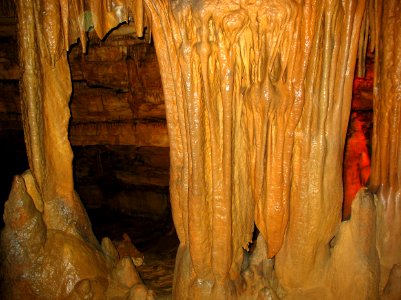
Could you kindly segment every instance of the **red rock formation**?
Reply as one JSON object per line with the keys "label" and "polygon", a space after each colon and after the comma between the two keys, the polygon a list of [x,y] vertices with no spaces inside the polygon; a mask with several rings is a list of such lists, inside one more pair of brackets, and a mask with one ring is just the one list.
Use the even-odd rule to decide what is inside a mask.
{"label": "red rock formation", "polygon": [[367,186],[370,175],[370,159],[365,132],[363,129],[363,121],[359,119],[357,113],[352,113],[350,121],[349,137],[347,138],[345,150],[343,178],[344,182],[343,219],[349,219],[351,212],[351,204],[357,193],[361,188]]}

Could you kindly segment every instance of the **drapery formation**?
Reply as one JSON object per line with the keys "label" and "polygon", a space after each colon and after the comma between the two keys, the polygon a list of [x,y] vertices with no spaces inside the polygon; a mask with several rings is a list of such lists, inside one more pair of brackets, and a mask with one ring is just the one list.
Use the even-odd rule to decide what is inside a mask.
{"label": "drapery formation", "polygon": [[[374,44],[376,48],[375,57],[374,118],[373,122],[374,128],[372,146],[372,173],[370,183],[371,189],[375,191],[378,197],[377,205],[377,233],[378,239],[377,248],[380,256],[381,272],[380,289],[390,288],[392,282],[400,282],[401,270],[401,181],[401,147],[400,142],[401,114],[401,1],[377,1],[375,20],[376,25],[374,38]],[[386,294],[390,293],[387,289]]]}
{"label": "drapery formation", "polygon": [[[68,124],[70,115],[68,104],[71,93],[71,83],[68,63],[64,49],[55,50],[60,46],[56,37],[61,36],[59,20],[52,15],[60,16],[56,13],[40,14],[42,2],[37,1],[18,1],[19,39],[22,75],[21,86],[23,123],[29,163],[32,176],[31,184],[33,192],[31,196],[44,215],[48,228],[62,230],[80,231],[86,236],[93,240],[89,221],[81,204],[74,193],[72,167],[72,153],[68,138]],[[53,5],[45,6],[48,10],[55,9]],[[54,25],[54,32],[46,29]],[[65,212],[65,215],[61,214],[60,210]],[[62,54],[63,59],[59,59]],[[74,228],[76,224],[79,228]]]}
{"label": "drapery formation", "polygon": [[[372,194],[366,190],[360,192],[353,208],[351,221],[341,223],[343,149],[350,107],[352,83],[361,25],[366,6],[364,0],[280,1],[182,1],[152,0],[140,1],[18,0],[18,8],[22,71],[23,122],[31,172],[16,180],[10,200],[23,196],[33,200],[35,208],[29,205],[29,215],[40,220],[42,211],[46,230],[58,232],[49,240],[59,242],[63,235],[76,237],[80,242],[70,242],[73,249],[83,247],[99,270],[97,279],[90,278],[89,285],[100,289],[112,267],[108,257],[112,251],[105,241],[101,248],[93,236],[88,218],[74,190],[71,165],[72,155],[67,133],[71,84],[65,50],[79,37],[85,49],[85,33],[92,25],[100,37],[123,21],[134,19],[138,35],[151,24],[163,82],[170,142],[171,167],[170,188],[174,221],[181,244],[177,256],[173,295],[177,299],[213,299],[274,296],[276,291],[279,296],[334,299],[378,297],[378,256],[376,250],[376,235],[383,272],[381,290],[390,295],[394,292],[386,284],[388,278],[397,278],[400,251],[398,171],[399,81],[400,65],[399,8],[396,1],[377,2],[376,45],[380,64],[375,102],[375,125],[372,187],[378,187],[376,234],[376,211]],[[63,296],[87,288],[74,281],[53,295]],[[254,254],[244,254],[252,238],[254,223],[260,232]],[[256,275],[255,260],[264,266],[262,277]],[[244,255],[250,260],[249,264],[244,263]],[[40,238],[39,246],[46,242]]]}
{"label": "drapery formation", "polygon": [[296,288],[311,280],[310,287],[324,275],[326,265],[330,257],[329,243],[336,233],[340,223],[343,191],[342,178],[342,168],[343,152],[352,96],[352,86],[361,22],[364,13],[365,1],[325,1],[319,4],[313,3],[305,4],[304,11],[309,14],[303,27],[306,33],[299,33],[309,37],[302,44],[310,45],[310,51],[303,60],[306,74],[302,81],[303,89],[303,109],[301,118],[296,128],[293,150],[289,224],[284,245],[276,259],[277,272],[284,286]]}
{"label": "drapery formation", "polygon": [[[180,285],[190,276],[187,294],[210,285],[212,297],[222,297],[224,289],[227,297],[233,297],[225,285],[238,279],[243,254],[241,248],[246,248],[251,236],[253,218],[267,244],[267,257],[273,257],[278,253],[275,267],[281,283],[290,288],[299,287],[310,279],[314,283],[323,274],[316,274],[313,270],[323,271],[329,255],[329,241],[333,238],[341,219],[342,192],[341,165],[350,105],[353,73],[357,51],[359,31],[364,11],[364,1],[309,1],[302,3],[287,1],[261,1],[240,4],[223,1],[205,1],[200,4],[182,1],[171,4],[167,1],[154,1],[149,5],[154,25],[153,33],[158,53],[165,92],[172,160],[170,185],[175,221],[181,242],[177,260],[176,285]],[[189,258],[192,266],[183,261]]]}

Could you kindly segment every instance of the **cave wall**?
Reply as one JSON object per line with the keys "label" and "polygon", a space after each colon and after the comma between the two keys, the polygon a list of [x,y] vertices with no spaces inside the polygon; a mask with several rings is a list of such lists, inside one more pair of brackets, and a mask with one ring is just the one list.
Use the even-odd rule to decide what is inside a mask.
{"label": "cave wall", "polygon": [[[180,241],[176,264],[173,294],[174,299],[258,299],[263,298],[308,299],[396,299],[400,294],[398,175],[398,131],[399,65],[399,1],[373,2],[358,1],[268,2],[252,2],[206,1],[201,3],[156,1],[145,1],[147,14],[141,1],[118,2],[119,7],[87,1],[86,10],[91,12],[94,27],[100,37],[122,21],[133,17],[137,34],[146,25],[152,29],[164,90],[171,159],[170,192],[174,221]],[[108,277],[117,267],[106,257],[112,252],[105,241],[100,249],[73,187],[71,150],[67,138],[68,116],[68,99],[72,89],[65,50],[70,43],[86,31],[88,19],[79,18],[84,10],[81,1],[70,1],[66,6],[55,0],[44,8],[39,1],[19,0],[19,4],[22,69],[22,112],[31,171],[15,179],[5,215],[6,227],[2,234],[2,245],[7,256],[5,267],[10,293],[23,289],[27,294],[42,293],[51,298],[53,290],[42,286],[49,279],[61,297],[83,292],[112,296],[116,289],[100,290],[100,282],[121,285],[121,276]],[[376,49],[375,116],[371,189],[361,189],[353,202],[351,220],[341,223],[343,149],[351,104],[352,82],[360,37],[368,36],[369,23]],[[12,281],[48,254],[49,245],[85,250],[86,256],[77,256],[69,270],[75,275],[72,281],[34,274],[25,281]],[[29,256],[16,257],[13,247],[40,249]],[[252,238],[254,223],[260,232],[252,253],[245,252]],[[39,231],[26,236],[27,221],[34,220]],[[135,291],[132,281],[124,290],[131,295]],[[57,269],[60,273],[69,262],[68,256]],[[95,266],[97,271],[95,278],[86,272]],[[11,269],[12,258],[19,268]],[[11,214],[14,205],[20,214]],[[14,232],[21,233],[13,242]],[[24,206],[16,200],[24,198]],[[58,261],[54,259],[47,262],[51,265]],[[77,22],[66,22],[70,17]]]}
{"label": "cave wall", "polygon": [[[69,102],[72,91],[71,76],[67,58],[66,46],[76,40],[80,32],[83,46],[86,50],[86,22],[97,24],[99,36],[104,36],[95,13],[93,20],[74,18],[74,13],[83,12],[83,2],[71,2],[71,7],[60,6],[59,1],[16,1],[18,16],[18,37],[21,76],[20,80],[21,110],[28,160],[30,169],[19,176],[15,176],[8,200],[5,204],[4,215],[5,226],[1,234],[1,297],[11,299],[81,299],[85,298],[146,299],[153,299],[153,295],[143,284],[130,257],[120,257],[109,238],[105,238],[99,243],[94,236],[86,212],[74,188],[72,165],[73,154],[68,138],[68,130],[70,114]],[[118,25],[123,19],[102,14],[102,9],[95,10],[106,19],[104,25],[109,29]],[[61,7],[65,23],[60,25]],[[68,31],[68,26],[72,27],[74,31]]]}
{"label": "cave wall", "polygon": [[73,93],[70,104],[72,116],[69,131],[70,140],[74,153],[74,176],[77,191],[86,205],[92,207],[108,207],[129,214],[156,218],[165,217],[169,209],[168,193],[169,171],[169,145],[161,80],[155,50],[148,37],[141,39],[134,36],[134,30],[132,25],[123,24],[102,42],[93,31],[89,36],[88,51],[84,54],[79,44],[71,49],[68,57],[72,75]]}

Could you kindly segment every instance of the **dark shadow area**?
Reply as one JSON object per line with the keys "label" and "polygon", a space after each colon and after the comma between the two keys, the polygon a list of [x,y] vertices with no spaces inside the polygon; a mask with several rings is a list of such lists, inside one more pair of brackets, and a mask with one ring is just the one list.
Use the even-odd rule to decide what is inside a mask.
{"label": "dark shadow area", "polygon": [[[4,209],[4,204],[7,199],[10,192],[13,179],[16,174],[21,174],[29,168],[28,165],[27,156],[24,141],[23,133],[21,129],[4,129],[5,122],[0,121],[0,171],[0,193],[1,205],[0,212],[2,217]],[[3,218],[1,218],[0,229],[4,226]]]}
{"label": "dark shadow area", "polygon": [[83,54],[80,44],[74,45],[68,55],[71,73],[73,92],[70,103],[72,117],[69,128],[69,137],[74,155],[73,166],[75,187],[86,209],[92,224],[92,228],[99,241],[104,237],[110,237],[121,257],[130,256],[134,262],[145,284],[160,296],[171,295],[176,252],[179,243],[173,224],[169,196],[169,171],[170,165],[169,146],[162,85],[154,46],[145,38],[138,39],[132,34],[133,30],[132,25],[124,24],[109,33],[106,38],[100,41],[93,31],[88,33],[88,52]]}
{"label": "dark shadow area", "polygon": [[158,295],[171,295],[175,261],[175,257],[179,242],[173,225],[169,201],[168,178],[169,159],[168,148],[120,146],[104,145],[92,145],[90,146],[74,146],[74,171],[75,187],[78,192],[90,218],[93,231],[100,242],[103,237],[109,237],[112,241],[121,255],[130,256],[135,262],[137,269],[146,285],[156,291]]}
{"label": "dark shadow area", "polygon": [[366,60],[366,72],[364,77],[355,77],[353,85],[353,92],[350,117],[347,133],[344,152],[343,169],[344,198],[343,205],[343,220],[348,220],[351,216],[351,206],[354,198],[359,189],[368,185],[370,173],[371,161],[371,140],[373,125],[373,84],[374,62],[374,53],[368,53]]}

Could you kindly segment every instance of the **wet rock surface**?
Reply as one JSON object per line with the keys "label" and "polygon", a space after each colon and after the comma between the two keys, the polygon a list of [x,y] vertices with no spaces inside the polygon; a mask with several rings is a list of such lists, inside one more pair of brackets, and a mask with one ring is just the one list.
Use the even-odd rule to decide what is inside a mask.
{"label": "wet rock surface", "polygon": [[[121,245],[124,241],[123,235],[125,234],[130,237],[132,245],[139,250],[142,259],[142,263],[136,266],[138,272],[140,277],[147,287],[155,292],[157,299],[166,299],[171,296],[175,263],[175,258],[179,242],[170,218],[163,221],[126,215],[118,212],[104,209],[89,209],[88,213],[91,219],[93,229],[95,234],[99,240],[105,236],[110,237],[115,245]],[[130,255],[132,248],[128,244],[124,255]],[[127,244],[127,237],[125,241]]]}

